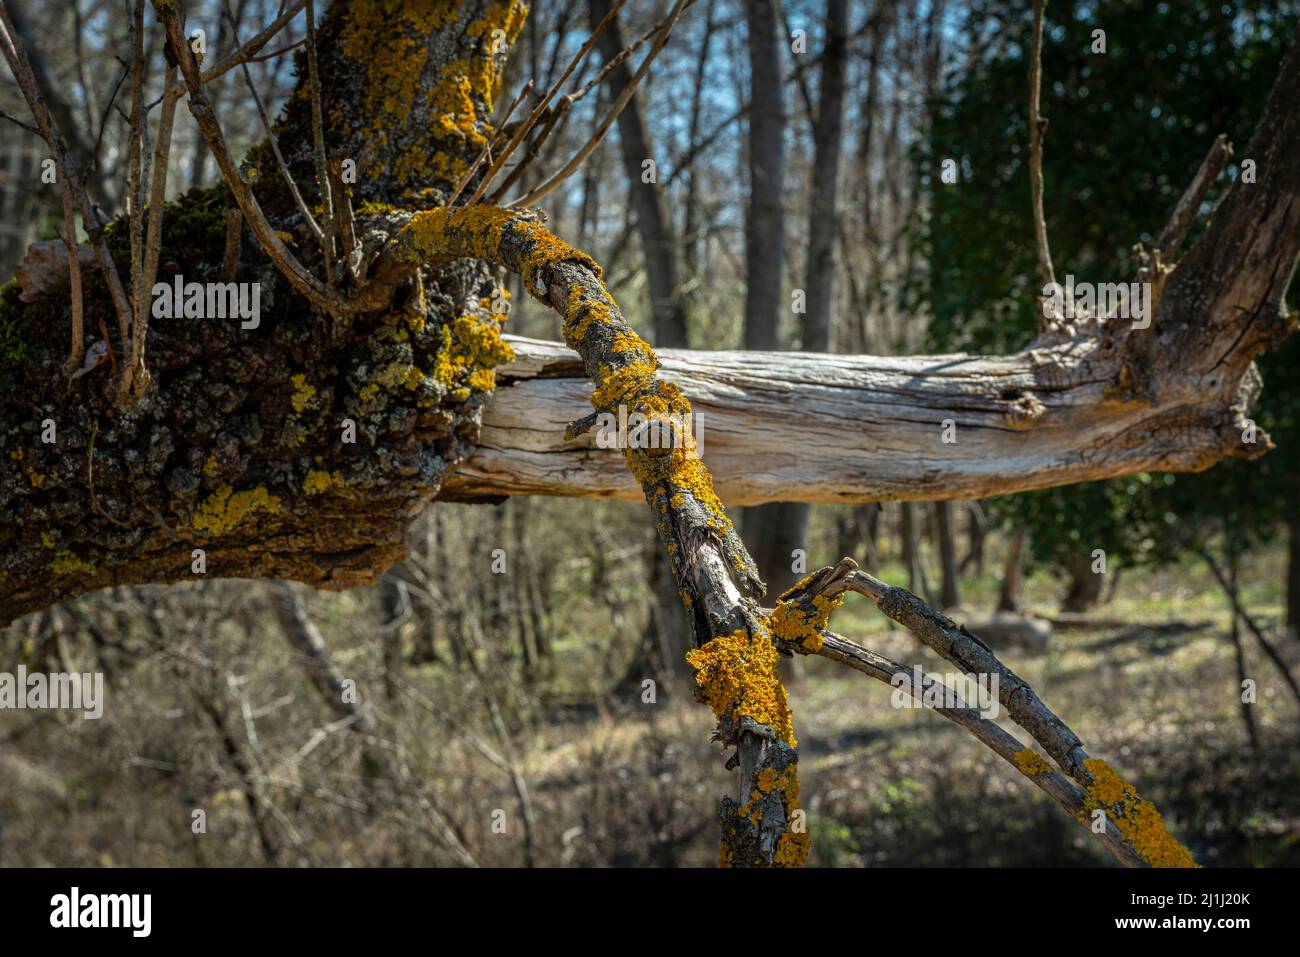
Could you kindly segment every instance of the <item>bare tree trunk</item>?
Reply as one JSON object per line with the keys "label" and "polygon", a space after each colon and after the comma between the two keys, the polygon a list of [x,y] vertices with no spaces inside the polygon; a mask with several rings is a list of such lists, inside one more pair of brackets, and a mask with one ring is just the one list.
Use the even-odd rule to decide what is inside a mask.
{"label": "bare tree trunk", "polygon": [[951,502],[947,501],[935,502],[935,509],[942,571],[941,602],[944,608],[954,608],[960,605],[959,577],[956,554],[956,537]]}
{"label": "bare tree trunk", "polygon": [[900,504],[901,516],[901,541],[903,562],[908,569],[909,583],[909,590],[916,594],[925,596],[927,602],[933,600],[927,571],[920,547],[920,530],[917,522],[915,505],[909,501]]}
{"label": "bare tree trunk", "polygon": [[[847,47],[848,0],[827,0],[826,44],[823,52],[818,110],[814,125],[815,148],[805,286],[806,299],[802,333],[802,350],[809,352],[830,352],[832,338],[831,315],[834,298],[834,240],[838,231],[836,214]],[[778,595],[795,582],[798,577],[792,568],[792,553],[796,548],[808,550],[807,537],[811,507],[801,503],[780,503],[747,511],[745,528],[754,530],[755,558],[773,596]],[[759,97],[756,80],[753,102],[764,103]],[[751,110],[751,126],[758,121]]]}
{"label": "bare tree trunk", "polygon": [[309,616],[294,586],[286,582],[282,585],[274,603],[282,633],[299,658],[299,662],[319,698],[336,720],[351,719],[350,729],[362,736],[361,757],[362,775],[365,780],[372,781],[384,773],[387,764],[385,757],[375,745],[375,737],[378,727],[374,714],[366,700],[363,689],[357,688],[355,697],[348,693],[347,680],[335,662],[319,630]]}
{"label": "bare tree trunk", "polygon": [[837,200],[843,121],[843,106],[847,58],[848,0],[826,0],[826,40],[821,62],[818,110],[814,125],[814,153],[806,273],[806,312],[803,325],[803,350],[813,352],[831,352],[832,332],[831,316],[835,295],[835,240],[838,230]]}
{"label": "bare tree trunk", "polygon": [[[1230,636],[1234,647],[1234,659],[1237,676],[1236,694],[1240,702],[1241,713],[1252,751],[1258,754],[1260,747],[1260,740],[1252,708],[1243,698],[1244,687],[1247,677],[1242,637],[1240,631],[1241,618],[1234,603],[1231,612]],[[1230,588],[1236,590],[1238,575],[1237,555],[1230,556],[1228,573]]]}
{"label": "bare tree trunk", "polygon": [[750,193],[745,222],[746,282],[744,345],[747,349],[776,351],[780,348],[780,318],[786,306],[783,291],[785,235],[783,210],[785,163],[784,143],[786,116],[783,65],[775,0],[753,0],[744,4],[748,28],[748,44],[751,73],[751,110],[749,116],[749,147]]}
{"label": "bare tree trunk", "polygon": [[1093,572],[1091,556],[1085,553],[1077,556],[1070,564],[1070,581],[1068,591],[1062,605],[1063,611],[1079,613],[1085,612],[1097,604],[1102,592],[1102,575]]}
{"label": "bare tree trunk", "polygon": [[988,522],[979,502],[969,502],[968,507],[968,551],[960,566],[960,571],[965,572],[969,565],[975,577],[983,578],[985,564],[985,549],[988,532]]}
{"label": "bare tree trunk", "polygon": [[1021,594],[1023,553],[1027,538],[1027,531],[1022,527],[1017,527],[1013,533],[1008,547],[997,611],[1019,612],[1021,608]]}
{"label": "bare tree trunk", "polygon": [[[687,179],[683,221],[684,259],[688,278],[694,286],[701,273],[702,226],[699,220],[699,196],[700,178],[693,162],[687,172]],[[694,72],[690,119],[687,141],[687,149],[693,156],[700,143],[700,127],[706,71],[713,36],[717,27],[716,14],[718,0],[709,0],[704,31]]]}
{"label": "bare tree trunk", "polygon": [[[743,339],[746,349],[780,350],[780,320],[785,304],[783,290],[785,233],[783,203],[785,162],[784,139],[786,120],[781,49],[775,0],[754,0],[745,4],[751,77],[749,127],[750,196],[746,214],[746,295]],[[793,582],[791,551],[805,547],[806,512],[780,502],[744,510],[743,523],[745,539],[751,543],[753,557],[773,596]]]}
{"label": "bare tree trunk", "polygon": [[[679,285],[678,241],[672,220],[667,211],[663,188],[658,181],[657,167],[649,182],[650,171],[645,166],[647,161],[658,163],[663,157],[656,157],[640,96],[637,91],[617,118],[619,138],[643,252],[654,320],[655,345],[661,347],[685,347],[688,343],[688,315]],[[616,17],[599,37],[599,46],[606,61],[613,60],[625,45]],[[621,92],[631,81],[631,72],[625,59],[613,67],[608,78],[612,88]],[[611,0],[588,0],[588,11],[593,29],[607,16],[611,8]]]}

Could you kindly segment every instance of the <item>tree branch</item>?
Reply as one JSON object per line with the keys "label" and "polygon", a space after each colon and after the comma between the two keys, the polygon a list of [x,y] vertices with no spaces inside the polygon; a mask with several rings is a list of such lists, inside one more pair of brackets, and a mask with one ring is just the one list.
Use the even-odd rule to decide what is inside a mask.
{"label": "tree branch", "polygon": [[[1082,824],[1091,824],[1091,812],[1101,810],[1108,821],[1113,821],[1141,861],[1155,867],[1196,866],[1190,854],[1166,829],[1157,810],[1104,762],[1089,756],[1077,735],[1041,701],[1031,687],[1005,666],[984,642],[901,587],[890,586],[857,569],[856,563],[846,558],[805,578],[782,595],[771,620],[785,622],[773,631],[790,646],[817,653],[824,642],[825,621],[846,590],[870,597],[884,614],[908,629],[917,638],[968,676],[996,685],[997,697],[1012,719],[1030,734],[1082,790],[1082,795],[1056,787],[1053,796],[1070,806],[1077,800]],[[1050,769],[1018,748],[1014,754],[1003,754],[1012,744],[976,734],[1031,778]],[[1131,861],[1131,855],[1115,855],[1122,861]],[[837,646],[843,656],[852,650]]]}

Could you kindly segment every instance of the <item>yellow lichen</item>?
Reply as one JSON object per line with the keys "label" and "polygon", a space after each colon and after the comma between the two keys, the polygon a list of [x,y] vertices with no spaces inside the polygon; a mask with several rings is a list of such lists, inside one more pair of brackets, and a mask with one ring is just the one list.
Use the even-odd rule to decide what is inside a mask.
{"label": "yellow lichen", "polygon": [[290,399],[295,412],[302,413],[317,394],[317,389],[307,382],[305,374],[295,374],[290,380],[295,390]]}
{"label": "yellow lichen", "polygon": [[345,479],[339,471],[330,472],[323,470],[312,470],[308,472],[303,484],[303,491],[310,496],[321,494],[334,490],[346,490],[347,486]]}
{"label": "yellow lichen", "polygon": [[[815,594],[807,605],[791,600],[779,600],[768,623],[774,637],[792,644],[799,644],[810,651],[817,651],[823,646],[822,632],[827,628],[830,616],[843,602],[843,595],[830,598]],[[806,586],[810,578],[806,578],[794,587]]]}
{"label": "yellow lichen", "polygon": [[1031,748],[1027,747],[1017,752],[1014,756],[1016,766],[1024,774],[1031,777],[1053,773],[1053,766]]}
{"label": "yellow lichen", "polygon": [[194,529],[211,536],[224,534],[239,526],[253,514],[260,511],[280,512],[281,504],[279,497],[269,494],[263,486],[251,490],[236,492],[228,484],[219,488],[198,507],[191,522]]}
{"label": "yellow lichen", "polygon": [[458,316],[451,327],[443,327],[442,342],[434,368],[434,377],[447,388],[454,399],[466,399],[472,391],[490,391],[495,385],[494,367],[514,358],[513,350],[500,336],[500,318],[492,314],[468,314]]}
{"label": "yellow lichen", "polygon": [[1084,804],[1086,819],[1095,810],[1101,809],[1130,842],[1139,855],[1152,867],[1199,867],[1188,850],[1168,831],[1159,812],[1152,803],[1140,797],[1134,788],[1104,761],[1091,758],[1083,762],[1093,779]]}
{"label": "yellow lichen", "polygon": [[[746,803],[736,812],[740,818],[748,820],[750,825],[756,827],[761,825],[763,814],[762,802],[765,795],[779,793],[788,827],[779,839],[773,861],[777,866],[798,868],[804,865],[811,846],[810,836],[802,826],[798,831],[794,829],[795,812],[799,810],[799,784],[796,764],[791,764],[779,772],[772,768],[765,769],[758,774],[755,787]],[[718,867],[731,867],[734,863],[733,853],[726,838],[721,843]],[[731,838],[737,837],[733,828]]]}
{"label": "yellow lichen", "polygon": [[96,569],[93,564],[77,558],[69,551],[65,549],[58,552],[50,566],[52,571],[60,575],[65,574],[88,573],[92,572]]}
{"label": "yellow lichen", "polygon": [[337,126],[351,125],[360,142],[370,141],[381,128],[390,142],[416,146],[436,138],[442,149],[405,148],[396,155],[390,173],[394,183],[412,195],[433,176],[449,182],[459,178],[467,168],[466,156],[475,155],[488,141],[493,104],[500,91],[505,53],[523,26],[528,7],[518,0],[493,3],[482,15],[465,25],[465,54],[437,69],[437,74],[429,75],[432,45],[441,30],[458,20],[462,7],[452,3],[431,3],[426,0],[370,0],[350,5],[342,32],[343,55],[357,63],[362,71],[363,103],[360,111],[331,110],[330,119]]}

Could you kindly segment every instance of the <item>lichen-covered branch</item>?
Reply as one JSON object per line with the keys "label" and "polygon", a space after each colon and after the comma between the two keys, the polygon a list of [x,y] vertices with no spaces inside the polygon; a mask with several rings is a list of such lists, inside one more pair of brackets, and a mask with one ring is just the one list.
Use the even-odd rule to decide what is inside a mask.
{"label": "lichen-covered branch", "polygon": [[[978,709],[960,700],[950,707],[946,702],[952,692],[935,676],[924,673],[919,688],[914,681],[912,668],[869,650],[836,633],[823,628],[816,633],[820,643],[783,642],[782,647],[795,653],[820,656],[845,665],[908,694],[916,700],[974,736],[1075,818],[1089,825],[1089,793],[1047,763],[1034,749],[1025,746],[1007,731],[984,717]],[[1102,831],[1090,830],[1110,855],[1126,867],[1148,866],[1108,815],[1101,821]]]}
{"label": "lichen-covered branch", "polygon": [[[963,674],[997,679],[997,698],[1010,715],[1051,757],[1080,790],[1055,787],[1049,792],[1086,825],[1091,825],[1093,812],[1102,811],[1131,847],[1132,854],[1116,855],[1122,862],[1134,855],[1154,867],[1196,867],[1191,854],[1168,832],[1158,810],[1105,762],[1088,755],[1077,735],[1041,701],[1031,687],[1006,667],[980,639],[903,588],[888,585],[859,570],[851,559],[843,559],[837,566],[824,568],[800,581],[781,596],[772,618],[786,623],[776,631],[790,649],[804,653],[822,654],[826,642],[825,621],[845,592],[853,591],[871,598],[885,615],[898,622],[943,658],[958,667]],[[975,735],[1033,779],[1052,770],[1042,759],[1019,748],[1008,754],[1009,742],[991,735],[982,725]],[[837,638],[833,659],[850,659],[855,667],[875,676],[884,662],[852,651]],[[975,733],[977,726],[965,719],[957,722]],[[889,679],[904,669],[890,670]]]}
{"label": "lichen-covered branch", "polygon": [[[785,691],[779,679],[770,625],[746,595],[764,592],[756,568],[713,489],[711,475],[690,443],[643,449],[628,442],[622,453],[652,510],[682,598],[690,614],[697,648],[688,658],[696,668],[699,694],[718,716],[717,740],[738,750],[730,766],[740,765],[740,801],[725,798],[722,806],[723,840],[720,863],[742,866],[799,866],[808,854],[808,835],[798,807],[797,751]],[[691,405],[674,384],[661,378],[654,351],[627,324],[600,278],[600,268],[590,257],[556,238],[530,213],[476,205],[456,210],[437,209],[415,215],[399,231],[382,272],[395,278],[403,263],[412,268],[467,256],[503,266],[519,275],[530,293],[562,315],[565,340],[580,357],[595,388],[590,401],[597,414],[640,415],[649,425],[679,426],[691,417]],[[593,425],[593,417],[572,424],[571,434]]]}

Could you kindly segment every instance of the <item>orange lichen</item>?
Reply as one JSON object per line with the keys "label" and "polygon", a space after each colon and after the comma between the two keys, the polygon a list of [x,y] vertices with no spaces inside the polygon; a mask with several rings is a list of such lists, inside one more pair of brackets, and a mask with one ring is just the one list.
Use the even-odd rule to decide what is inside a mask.
{"label": "orange lichen", "polygon": [[1053,773],[1054,767],[1031,748],[1027,747],[1017,752],[1014,756],[1016,766],[1024,774],[1031,777]]}
{"label": "orange lichen", "polygon": [[1084,766],[1094,779],[1088,789],[1084,805],[1084,818],[1088,818],[1093,811],[1100,809],[1113,821],[1141,857],[1153,867],[1199,867],[1191,854],[1167,829],[1159,812],[1152,803],[1140,797],[1134,788],[1104,761],[1091,758],[1084,761]]}
{"label": "orange lichen", "polygon": [[[416,214],[399,233],[399,256],[414,263],[430,263],[468,257],[505,265],[520,276],[529,292],[540,301],[547,302],[546,293],[536,282],[539,270],[556,263],[571,261],[581,263],[599,277],[601,268],[589,256],[557,238],[539,223],[528,220],[516,210],[481,204],[465,207],[432,209]],[[507,246],[502,242],[508,235],[511,241]]]}
{"label": "orange lichen", "polygon": [[794,748],[795,743],[785,690],[776,674],[778,652],[767,634],[761,631],[756,635],[741,628],[729,635],[716,637],[700,648],[687,652],[686,659],[697,671],[695,679],[702,697],[720,720],[734,723],[744,716],[772,728],[779,738]]}

